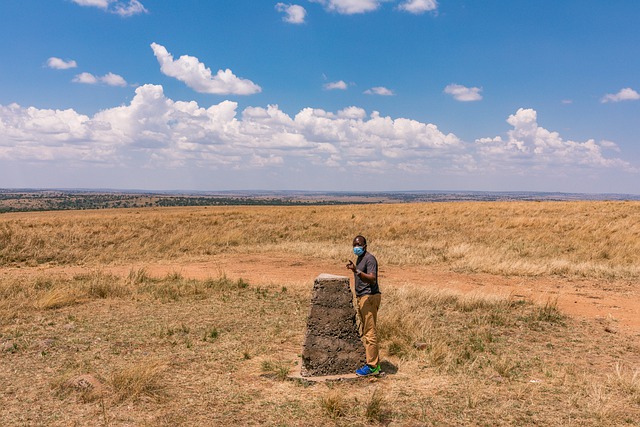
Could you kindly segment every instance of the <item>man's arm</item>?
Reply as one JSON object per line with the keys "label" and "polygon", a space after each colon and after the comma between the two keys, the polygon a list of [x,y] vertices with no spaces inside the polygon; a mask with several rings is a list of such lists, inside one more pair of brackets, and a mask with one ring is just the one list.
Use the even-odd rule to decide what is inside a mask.
{"label": "man's arm", "polygon": [[[365,283],[372,284],[376,283],[377,278],[375,273],[365,273],[359,270],[357,270],[355,264],[350,260],[346,267],[351,270]],[[377,266],[375,263],[366,267],[371,268],[374,272],[377,270]]]}
{"label": "man's arm", "polygon": [[356,274],[363,282],[370,284],[374,284],[376,281],[376,275],[373,273],[365,273],[358,270],[357,269]]}

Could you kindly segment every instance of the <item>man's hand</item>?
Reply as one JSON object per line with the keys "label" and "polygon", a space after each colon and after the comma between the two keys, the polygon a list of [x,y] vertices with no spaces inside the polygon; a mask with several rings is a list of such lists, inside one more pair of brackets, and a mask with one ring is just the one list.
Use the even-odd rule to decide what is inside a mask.
{"label": "man's hand", "polygon": [[356,271],[356,267],[350,259],[348,263],[346,266],[346,268],[354,272]]}

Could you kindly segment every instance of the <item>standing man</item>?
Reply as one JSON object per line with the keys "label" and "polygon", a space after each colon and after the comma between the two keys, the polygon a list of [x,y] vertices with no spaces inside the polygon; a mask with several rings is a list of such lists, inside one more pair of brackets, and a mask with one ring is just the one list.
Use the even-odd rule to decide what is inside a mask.
{"label": "standing man", "polygon": [[362,340],[365,346],[366,358],[366,364],[355,371],[358,376],[378,375],[380,373],[379,352],[377,333],[377,314],[381,299],[381,295],[378,284],[378,266],[376,258],[366,250],[367,246],[365,237],[358,235],[353,239],[353,251],[357,258],[356,265],[350,260],[346,267],[354,272],[355,290],[362,326]]}

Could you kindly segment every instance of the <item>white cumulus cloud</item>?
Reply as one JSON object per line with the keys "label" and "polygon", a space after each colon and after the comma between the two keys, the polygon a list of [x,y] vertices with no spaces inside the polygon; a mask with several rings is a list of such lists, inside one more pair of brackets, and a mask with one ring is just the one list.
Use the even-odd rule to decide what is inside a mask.
{"label": "white cumulus cloud", "polygon": [[146,168],[162,171],[178,168],[217,170],[223,174],[268,169],[270,173],[288,175],[283,171],[316,170],[319,178],[326,175],[326,167],[342,174],[354,174],[353,170],[427,179],[433,172],[459,175],[498,172],[502,174],[567,174],[571,171],[604,169],[634,171],[628,162],[605,154],[620,151],[615,143],[607,140],[578,142],[564,139],[557,133],[539,126],[535,109],[520,109],[506,120],[512,128],[503,136],[477,139],[474,144],[466,144],[454,134],[443,132],[434,124],[401,117],[394,118],[353,106],[334,112],[310,107],[302,109],[294,115],[287,114],[276,105],[246,107],[239,112],[238,103],[228,100],[206,107],[194,101],[174,101],[165,95],[162,86],[148,84],[136,88],[134,97],[129,104],[103,110],[91,116],[68,110],[42,109],[11,104],[7,106],[0,105],[0,160],[24,164],[47,163],[57,168],[67,165],[140,170]]}
{"label": "white cumulus cloud", "polygon": [[375,87],[368,89],[363,93],[370,95],[390,96],[395,95],[393,91],[385,87]]}
{"label": "white cumulus cloud", "polygon": [[92,7],[96,7],[110,13],[116,14],[125,17],[148,12],[147,10],[139,0],[127,0],[129,1],[121,0],[71,0],[75,3],[81,6]]}
{"label": "white cumulus cloud", "polygon": [[111,0],[71,0],[75,3],[81,6],[97,7],[102,9],[106,9],[109,5],[109,3],[113,1]]}
{"label": "white cumulus cloud", "polygon": [[255,94],[261,92],[261,87],[249,80],[237,77],[230,69],[223,70],[219,70],[216,75],[195,57],[187,55],[183,55],[179,59],[175,60],[165,47],[156,43],[152,43],[151,47],[161,67],[161,71],[166,75],[177,79],[183,82],[189,87],[200,93],[206,93],[222,95],[226,94],[245,95]]}
{"label": "white cumulus cloud", "polygon": [[103,83],[110,86],[117,86],[122,87],[127,86],[126,80],[121,76],[110,72],[103,76],[96,76],[92,74],[87,72],[83,72],[75,76],[72,81],[76,83],[89,84],[94,84]]}
{"label": "white cumulus cloud", "polygon": [[101,81],[106,84],[112,86],[117,86],[122,87],[127,86],[126,80],[121,76],[110,72],[100,78]]}
{"label": "white cumulus cloud", "polygon": [[204,109],[195,102],[173,101],[165,96],[161,86],[145,85],[137,88],[130,104],[101,111],[90,118],[71,110],[41,110],[33,107],[23,108],[16,104],[0,107],[0,158],[30,160],[69,160],[138,165],[138,162],[167,167],[191,165],[231,168],[314,165],[342,168],[352,164],[364,165],[377,162],[391,169],[406,170],[410,164],[433,162],[436,158],[449,165],[453,155],[462,149],[462,143],[455,135],[443,133],[434,125],[403,118],[384,117],[375,111],[368,116],[364,109],[353,106],[334,113],[319,109],[304,108],[294,116],[286,115],[276,104],[265,107],[247,107],[238,118],[237,103],[228,100]]}
{"label": "white cumulus cloud", "polygon": [[339,81],[326,83],[323,88],[326,90],[346,90],[348,86],[346,82],[345,82],[341,80]]}
{"label": "white cumulus cloud", "polygon": [[451,84],[445,87],[444,92],[448,94],[453,96],[454,99],[458,101],[465,102],[477,101],[482,100],[482,95],[479,93],[483,90],[477,87],[473,87],[469,88],[462,85],[455,84]]}
{"label": "white cumulus cloud", "polygon": [[47,61],[47,65],[49,68],[62,70],[66,69],[75,68],[77,67],[77,64],[75,60],[70,60],[66,61],[62,59],[55,57],[50,57]]}
{"label": "white cumulus cloud", "polygon": [[79,74],[74,77],[73,82],[85,84],[97,84],[99,79],[92,74],[87,72],[84,72]]}
{"label": "white cumulus cloud", "polygon": [[[314,3],[319,3],[328,11],[346,15],[357,14],[372,12],[380,8],[383,3],[395,1],[393,0],[308,0]],[[429,11],[435,11],[438,6],[437,0],[403,0],[396,8],[413,14],[420,14]]]}
{"label": "white cumulus cloud", "polygon": [[437,10],[438,4],[436,0],[407,0],[399,5],[398,8],[413,14],[420,14],[429,11]]}
{"label": "white cumulus cloud", "polygon": [[477,150],[480,158],[484,160],[487,167],[492,169],[507,168],[515,169],[528,167],[537,168],[542,168],[550,166],[571,166],[605,168],[616,168],[631,169],[629,163],[617,158],[606,158],[603,154],[603,149],[617,150],[616,144],[610,141],[603,141],[598,144],[592,138],[584,142],[579,142],[563,139],[558,132],[550,131],[538,125],[537,120],[537,112],[532,109],[520,108],[517,112],[509,117],[506,121],[514,128],[507,133],[507,138],[498,137],[490,138],[483,138],[476,140]]}
{"label": "white cumulus cloud", "polygon": [[282,3],[276,3],[276,10],[285,14],[283,20],[288,23],[295,24],[303,24],[305,21],[306,13],[307,13],[305,8],[299,5],[286,4]]}
{"label": "white cumulus cloud", "polygon": [[375,11],[379,8],[381,3],[384,0],[310,0],[310,1],[321,4],[329,11],[350,15],[351,14],[357,14]]}
{"label": "white cumulus cloud", "polygon": [[603,103],[640,100],[640,94],[632,88],[622,88],[618,93],[614,94],[608,94],[604,96],[601,100],[602,104]]}

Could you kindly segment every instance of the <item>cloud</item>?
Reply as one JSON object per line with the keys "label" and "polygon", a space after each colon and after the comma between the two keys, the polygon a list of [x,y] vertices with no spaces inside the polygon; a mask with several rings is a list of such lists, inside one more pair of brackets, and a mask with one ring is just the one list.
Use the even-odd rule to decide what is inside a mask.
{"label": "cloud", "polygon": [[346,82],[345,82],[341,80],[339,81],[327,83],[324,85],[324,89],[327,90],[346,90],[348,86]]}
{"label": "cloud", "polygon": [[112,86],[116,86],[123,87],[127,86],[127,83],[125,79],[119,75],[110,72],[104,76],[100,78],[101,81],[106,84]]}
{"label": "cloud", "polygon": [[103,9],[108,9],[109,5],[113,0],[71,0],[75,3],[81,6],[96,7]]}
{"label": "cloud", "polygon": [[152,43],[151,47],[161,67],[162,74],[178,79],[197,92],[222,95],[230,94],[241,95],[249,95],[261,92],[261,87],[249,80],[240,78],[234,75],[230,69],[220,70],[213,76],[211,70],[199,61],[198,58],[186,55],[181,56],[178,60],[174,60],[172,56],[165,47],[156,43]]}
{"label": "cloud", "polygon": [[602,104],[603,103],[640,100],[640,94],[636,91],[631,88],[622,88],[618,93],[614,94],[608,94],[604,96],[601,100]]}
{"label": "cloud", "polygon": [[16,104],[0,107],[0,158],[5,160],[98,162],[108,165],[175,167],[179,166],[212,167],[235,169],[286,165],[293,168],[308,165],[346,169],[350,165],[378,162],[391,169],[404,170],[411,164],[439,161],[449,165],[453,156],[462,149],[462,143],[455,135],[443,133],[434,125],[403,118],[384,117],[375,111],[368,116],[364,109],[354,106],[335,112],[306,107],[291,117],[274,105],[263,107],[247,107],[239,116],[237,103],[228,100],[204,109],[195,102],[173,101],[165,96],[161,86],[145,85],[137,88],[130,104],[101,111],[91,117],[69,110],[43,110],[33,107],[23,108]]}
{"label": "cloud", "polygon": [[72,81],[76,83],[89,84],[97,84],[99,79],[92,74],[87,72],[83,72],[83,73],[76,75]]}
{"label": "cloud", "polygon": [[357,14],[375,11],[379,8],[381,3],[384,0],[309,0],[312,2],[319,3],[325,7],[329,11],[336,12],[340,14]]}
{"label": "cloud", "polygon": [[65,61],[59,58],[55,57],[50,57],[47,61],[47,65],[49,68],[62,70],[66,69],[75,68],[77,67],[77,64],[75,60],[73,60]]}
{"label": "cloud", "polygon": [[483,161],[487,169],[510,169],[518,171],[525,168],[538,168],[559,167],[561,171],[563,167],[621,168],[628,170],[632,168],[629,163],[617,158],[606,158],[603,154],[603,149],[618,150],[617,145],[610,141],[603,141],[598,144],[592,138],[582,143],[563,139],[558,132],[553,132],[539,126],[537,122],[537,112],[532,109],[520,108],[517,112],[509,117],[506,121],[514,128],[507,133],[507,138],[498,137],[477,139],[476,144],[478,156]]}
{"label": "cloud", "polygon": [[436,0],[407,0],[399,5],[398,8],[413,14],[420,14],[428,11],[432,11],[437,9],[438,5]]}
{"label": "cloud", "polygon": [[285,13],[283,20],[288,23],[295,24],[302,24],[305,22],[306,12],[305,8],[299,5],[295,5],[280,3],[276,3],[276,9],[277,11]]}
{"label": "cloud", "polygon": [[128,4],[124,4],[120,2],[117,2],[115,8],[113,12],[121,16],[130,16],[142,13],[146,13],[148,12],[144,6],[137,0],[130,0]]}
{"label": "cloud", "polygon": [[81,6],[92,7],[96,7],[110,13],[116,14],[125,17],[133,16],[134,15],[148,12],[139,0],[130,0],[126,1],[122,0],[71,0],[75,3]]}
{"label": "cloud", "polygon": [[477,101],[482,100],[482,96],[480,93],[483,89],[476,87],[468,88],[462,85],[455,84],[451,84],[446,86],[444,90],[445,93],[452,95],[455,100],[463,102]]}
{"label": "cloud", "polygon": [[391,90],[384,87],[374,87],[370,89],[368,89],[363,93],[370,95],[390,96],[394,96],[394,92]]}
{"label": "cloud", "polygon": [[76,83],[87,84],[94,84],[103,83],[110,86],[115,86],[124,87],[128,85],[125,79],[119,75],[110,72],[104,76],[98,77],[92,74],[87,72],[83,72],[75,76],[72,81]]}
{"label": "cloud", "polygon": [[266,172],[285,177],[293,170],[325,178],[328,169],[352,178],[360,171],[411,180],[429,179],[434,173],[459,176],[478,177],[497,172],[509,176],[542,174],[546,177],[572,174],[576,178],[597,170],[637,172],[627,161],[604,154],[620,150],[614,142],[589,140],[582,142],[568,140],[538,125],[536,110],[521,108],[506,120],[512,128],[503,136],[480,138],[470,144],[464,143],[455,134],[442,132],[435,124],[400,117],[394,118],[353,106],[334,112],[313,108],[304,108],[294,115],[287,114],[276,105],[238,109],[238,103],[227,100],[204,108],[194,101],[174,101],[165,95],[162,86],[148,84],[136,88],[134,97],[129,104],[103,110],[92,116],[83,115],[71,109],[65,110],[40,109],[13,104],[0,107],[0,161],[50,165],[56,168],[65,166],[142,169],[166,172],[178,168],[212,171],[229,174],[244,170],[259,174]]}
{"label": "cloud", "polygon": [[[380,8],[382,3],[393,1],[394,0],[308,0],[314,3],[319,3],[328,11],[346,15],[357,14],[372,12]],[[437,9],[438,5],[437,0],[405,0],[398,5],[397,9],[414,14],[420,14],[429,11],[433,11]]]}

